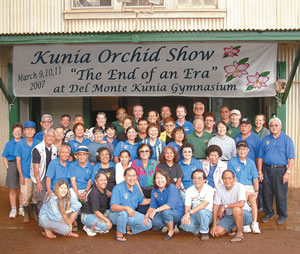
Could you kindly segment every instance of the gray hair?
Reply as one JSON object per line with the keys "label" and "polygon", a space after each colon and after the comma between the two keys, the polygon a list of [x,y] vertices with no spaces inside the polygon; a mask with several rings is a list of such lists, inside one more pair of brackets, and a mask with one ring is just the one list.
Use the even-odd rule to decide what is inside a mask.
{"label": "gray hair", "polygon": [[277,121],[280,125],[281,127],[282,125],[282,124],[281,120],[277,117],[276,116],[275,114],[269,121],[269,127],[270,125],[273,121]]}
{"label": "gray hair", "polygon": [[62,144],[57,148],[57,152],[60,153],[62,149],[62,147],[68,147],[69,153],[70,155],[71,153],[71,147],[69,145],[65,143],[66,144]]}
{"label": "gray hair", "polygon": [[195,109],[196,105],[199,105],[197,104],[202,105],[205,107],[205,105],[201,102],[195,102],[193,105],[193,109]]}
{"label": "gray hair", "polygon": [[48,114],[43,114],[41,118],[41,120],[42,122],[45,117],[49,117],[51,120],[52,122],[53,120],[52,115]]}
{"label": "gray hair", "polygon": [[44,135],[45,135],[49,132],[53,132],[55,135],[55,129],[51,128],[48,128],[43,131]]}

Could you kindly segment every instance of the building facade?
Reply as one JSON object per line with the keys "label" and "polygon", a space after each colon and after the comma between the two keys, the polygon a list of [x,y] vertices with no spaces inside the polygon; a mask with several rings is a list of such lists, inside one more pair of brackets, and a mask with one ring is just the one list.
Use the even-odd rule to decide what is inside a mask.
{"label": "building facade", "polygon": [[[0,76],[3,82],[3,88],[0,94],[0,117],[4,120],[0,122],[0,152],[9,138],[9,129],[14,122],[24,122],[29,119],[38,122],[42,113],[52,113],[56,123],[62,113],[67,113],[73,116],[77,113],[84,113],[86,125],[93,125],[96,112],[105,111],[111,119],[116,109],[121,106],[127,107],[130,113],[134,104],[139,103],[144,105],[145,111],[166,104],[173,106],[180,104],[186,105],[190,112],[193,103],[200,100],[206,105],[207,111],[218,113],[219,105],[226,104],[233,108],[239,108],[243,114],[253,118],[256,113],[264,113],[268,118],[275,114],[282,118],[285,132],[293,138],[296,149],[296,163],[291,179],[291,186],[300,188],[300,148],[299,131],[300,91],[299,84],[300,78],[299,67],[300,17],[300,3],[296,0],[240,0],[97,0],[0,0]],[[276,74],[273,75],[273,94],[254,95],[240,94],[238,96],[220,95],[215,92],[209,94],[199,91],[189,94],[164,94],[160,92],[154,95],[153,91],[139,95],[127,90],[121,93],[77,94],[58,95],[49,92],[41,93],[35,89],[27,94],[20,90],[23,85],[18,85],[17,71],[21,68],[27,69],[26,53],[36,48],[44,51],[48,47],[57,53],[66,48],[72,48],[77,45],[82,50],[95,50],[95,45],[104,45],[111,50],[115,47],[125,51],[135,47],[155,48],[163,45],[167,48],[176,45],[178,52],[183,46],[197,47],[198,44],[208,49],[212,45],[219,47],[234,45],[275,45],[275,60],[270,61],[276,66]],[[5,170],[1,160],[0,167],[0,184],[4,185]],[[173,71],[181,68],[182,61],[172,64],[168,70]],[[149,66],[135,65],[146,71]],[[62,73],[62,81],[70,77]],[[74,56],[78,50],[74,48],[73,52]],[[274,92],[276,83],[278,92]],[[266,56],[264,61],[271,60]],[[164,68],[163,64],[157,68]],[[259,56],[254,54],[253,58]]]}

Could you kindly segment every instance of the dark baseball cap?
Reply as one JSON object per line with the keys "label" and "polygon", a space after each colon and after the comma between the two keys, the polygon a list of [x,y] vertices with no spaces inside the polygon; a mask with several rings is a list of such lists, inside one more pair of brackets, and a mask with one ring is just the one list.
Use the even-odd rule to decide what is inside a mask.
{"label": "dark baseball cap", "polygon": [[251,122],[249,118],[242,118],[240,124],[246,123],[247,124],[251,124]]}
{"label": "dark baseball cap", "polygon": [[237,141],[236,148],[243,147],[248,147],[249,148],[248,142],[246,140],[242,140],[238,142]]}

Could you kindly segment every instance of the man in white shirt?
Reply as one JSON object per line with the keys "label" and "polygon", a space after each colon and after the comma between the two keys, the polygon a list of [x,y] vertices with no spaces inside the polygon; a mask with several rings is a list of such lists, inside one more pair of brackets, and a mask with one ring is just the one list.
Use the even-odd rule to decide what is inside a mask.
{"label": "man in white shirt", "polygon": [[212,221],[212,211],[213,203],[214,189],[206,183],[207,178],[205,173],[203,170],[197,169],[192,174],[192,178],[194,185],[190,187],[186,190],[185,203],[185,214],[180,222],[182,222],[180,227],[185,231],[191,232],[195,234],[201,233],[201,240],[209,240],[209,225]]}

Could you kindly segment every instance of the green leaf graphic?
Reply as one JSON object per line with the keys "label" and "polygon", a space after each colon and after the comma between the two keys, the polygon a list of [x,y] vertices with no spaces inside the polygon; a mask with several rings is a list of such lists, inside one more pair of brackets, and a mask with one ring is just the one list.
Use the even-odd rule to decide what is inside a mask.
{"label": "green leaf graphic", "polygon": [[233,80],[233,76],[229,76],[228,78],[227,76],[226,82],[228,82],[232,80]]}
{"label": "green leaf graphic", "polygon": [[224,55],[223,58],[227,58],[228,56],[229,55]]}
{"label": "green leaf graphic", "polygon": [[245,58],[241,59],[238,63],[238,64],[242,64],[246,63],[249,59],[250,58]]}
{"label": "green leaf graphic", "polygon": [[242,47],[241,46],[238,46],[234,47],[234,49],[238,49]]}
{"label": "green leaf graphic", "polygon": [[268,71],[261,73],[260,76],[264,77],[269,75],[271,73]]}
{"label": "green leaf graphic", "polygon": [[253,89],[255,87],[251,86],[248,86],[246,90],[249,91]]}

